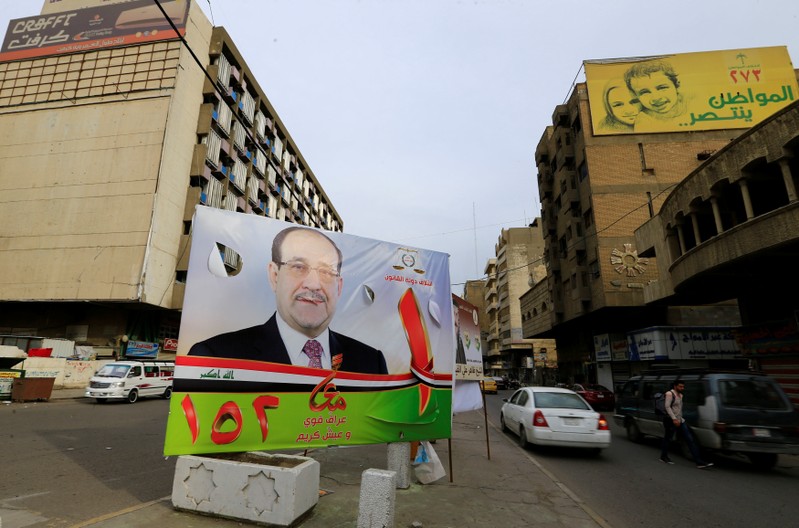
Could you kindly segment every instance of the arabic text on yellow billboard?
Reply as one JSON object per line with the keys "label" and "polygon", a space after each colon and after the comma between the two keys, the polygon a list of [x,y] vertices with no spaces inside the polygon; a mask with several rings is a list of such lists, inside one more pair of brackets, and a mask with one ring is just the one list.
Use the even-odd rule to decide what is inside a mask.
{"label": "arabic text on yellow billboard", "polygon": [[799,86],[786,47],[768,47],[679,54],[653,57],[584,62],[594,135],[666,132],[749,128],[799,98]]}

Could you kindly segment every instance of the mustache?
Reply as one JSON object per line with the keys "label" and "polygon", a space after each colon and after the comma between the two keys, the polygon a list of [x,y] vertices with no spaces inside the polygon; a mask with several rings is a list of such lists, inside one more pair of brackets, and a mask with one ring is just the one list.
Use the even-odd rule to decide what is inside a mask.
{"label": "mustache", "polygon": [[327,302],[327,297],[324,293],[315,291],[307,291],[295,295],[294,300],[301,300],[317,302]]}

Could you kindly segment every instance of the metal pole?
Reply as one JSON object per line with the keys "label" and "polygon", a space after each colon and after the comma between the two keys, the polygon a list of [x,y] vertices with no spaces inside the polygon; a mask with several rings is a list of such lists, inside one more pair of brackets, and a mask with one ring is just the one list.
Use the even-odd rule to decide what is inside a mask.
{"label": "metal pole", "polygon": [[451,437],[449,438],[448,439],[448,451],[449,469],[450,469],[449,473],[450,477],[449,480],[451,484],[453,481],[453,474],[452,467],[453,469],[452,458],[452,441]]}
{"label": "metal pole", "polygon": [[485,394],[481,389],[482,400],[483,402],[484,415],[485,431],[486,439],[487,457],[489,461],[491,458],[490,449],[489,434],[488,427],[487,412]]}

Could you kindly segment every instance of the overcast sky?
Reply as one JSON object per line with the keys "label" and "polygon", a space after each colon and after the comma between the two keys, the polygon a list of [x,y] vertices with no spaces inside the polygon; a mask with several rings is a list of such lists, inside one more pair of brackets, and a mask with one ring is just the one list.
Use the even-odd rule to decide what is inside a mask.
{"label": "overcast sky", "polygon": [[[574,81],[583,82],[582,60],[786,45],[793,61],[799,59],[799,3],[795,0],[673,0],[669,2],[571,0],[196,0],[215,24],[226,28],[342,218],[346,233],[450,253],[453,293],[462,294],[464,281],[482,277],[487,258],[492,257],[501,228],[525,226],[540,214],[533,152],[557,104],[565,102]],[[43,0],[1,0],[0,26],[4,32],[9,20],[38,14]]]}

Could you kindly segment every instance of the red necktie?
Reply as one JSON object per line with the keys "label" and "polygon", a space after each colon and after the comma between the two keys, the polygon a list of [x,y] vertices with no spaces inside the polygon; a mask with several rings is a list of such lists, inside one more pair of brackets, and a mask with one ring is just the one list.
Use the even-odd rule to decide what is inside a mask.
{"label": "red necktie", "polygon": [[310,359],[308,366],[312,368],[316,368],[321,369],[322,367],[321,359],[322,351],[323,350],[321,345],[318,341],[314,340],[310,340],[306,342],[303,348],[303,351]]}

